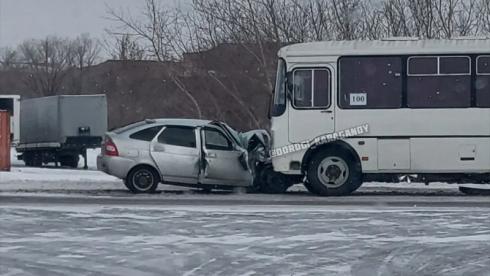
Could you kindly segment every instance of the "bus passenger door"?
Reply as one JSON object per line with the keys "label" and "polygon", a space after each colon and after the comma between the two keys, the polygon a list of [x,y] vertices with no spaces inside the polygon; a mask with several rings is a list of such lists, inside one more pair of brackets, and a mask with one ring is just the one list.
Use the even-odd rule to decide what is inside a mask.
{"label": "bus passenger door", "polygon": [[319,136],[334,132],[335,121],[334,112],[335,112],[334,105],[332,98],[332,71],[324,66],[317,68],[297,68],[292,73],[288,84],[290,93],[289,118],[289,140],[292,144],[306,141],[310,141]]}

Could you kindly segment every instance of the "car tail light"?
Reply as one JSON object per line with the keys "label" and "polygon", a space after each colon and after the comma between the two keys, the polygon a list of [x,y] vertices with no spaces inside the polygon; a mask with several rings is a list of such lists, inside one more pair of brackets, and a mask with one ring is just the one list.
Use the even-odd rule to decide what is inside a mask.
{"label": "car tail light", "polygon": [[114,142],[110,138],[106,138],[106,140],[104,144],[104,149],[105,155],[110,156],[119,156],[119,153],[117,147]]}

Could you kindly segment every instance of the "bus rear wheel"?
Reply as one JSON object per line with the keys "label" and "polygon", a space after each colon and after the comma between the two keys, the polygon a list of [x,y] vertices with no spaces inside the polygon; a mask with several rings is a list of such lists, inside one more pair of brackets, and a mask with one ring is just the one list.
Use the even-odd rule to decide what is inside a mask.
{"label": "bus rear wheel", "polygon": [[350,194],[359,188],[362,184],[362,173],[361,166],[357,160],[347,151],[342,149],[327,149],[319,152],[313,156],[308,165],[307,176],[307,189],[315,194],[322,196],[344,196]]}

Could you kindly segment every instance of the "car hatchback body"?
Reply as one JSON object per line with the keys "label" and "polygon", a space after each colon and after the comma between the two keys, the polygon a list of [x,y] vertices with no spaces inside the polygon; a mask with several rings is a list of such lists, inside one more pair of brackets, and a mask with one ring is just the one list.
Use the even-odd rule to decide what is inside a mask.
{"label": "car hatchback body", "polygon": [[206,189],[238,187],[253,187],[256,164],[266,162],[269,142],[269,136],[265,130],[257,130],[246,133],[239,133],[222,122],[184,119],[158,119],[140,122],[130,125],[106,134],[101,154],[97,157],[97,166],[99,170],[122,179],[129,190],[135,193],[149,193],[154,192],[159,183],[198,187]]}

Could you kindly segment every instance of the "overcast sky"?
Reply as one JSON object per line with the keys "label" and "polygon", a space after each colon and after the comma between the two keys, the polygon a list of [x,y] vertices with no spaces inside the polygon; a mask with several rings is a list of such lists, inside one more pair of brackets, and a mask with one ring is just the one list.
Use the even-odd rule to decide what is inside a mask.
{"label": "overcast sky", "polygon": [[[114,24],[105,18],[106,14],[106,5],[118,8],[123,7],[135,12],[144,5],[144,0],[0,0],[0,47],[10,46],[14,46],[24,40],[32,38],[41,38],[51,35],[68,36],[73,37],[83,33],[89,33],[94,37],[100,37],[104,34],[104,30]],[[175,4],[177,0],[161,0],[162,2],[170,4]]]}

